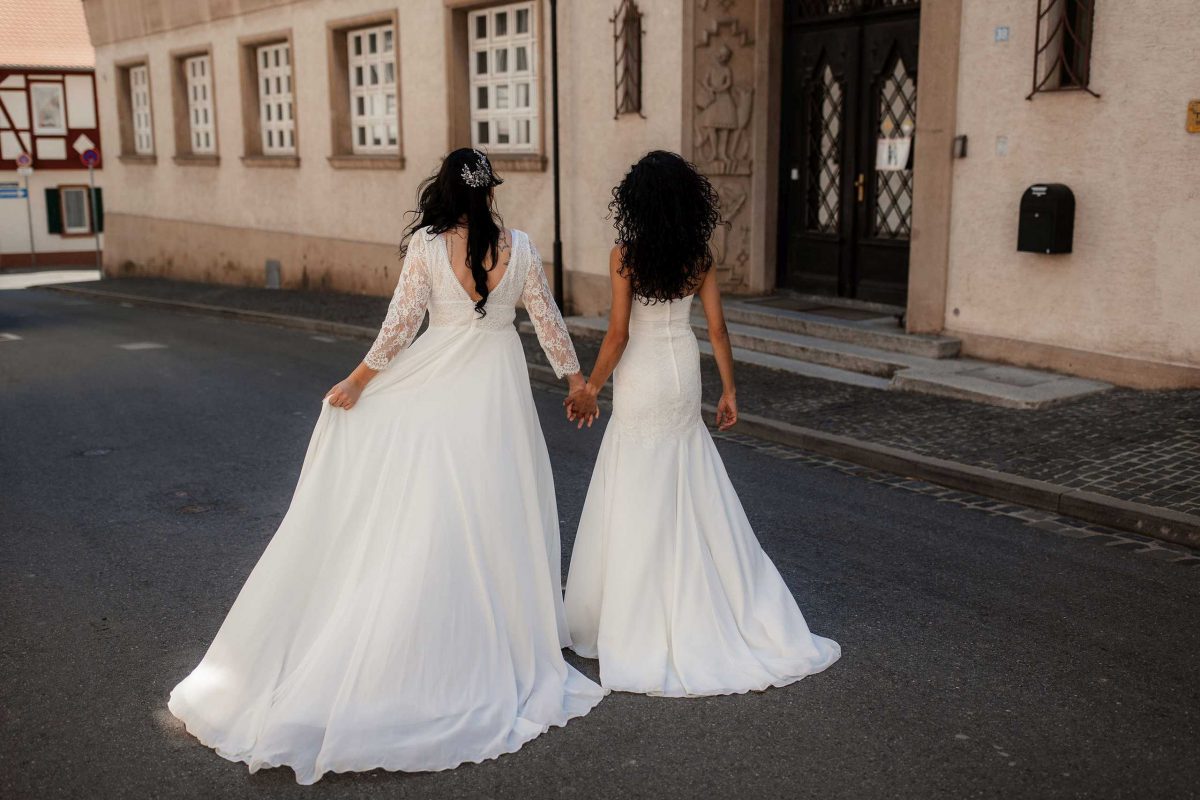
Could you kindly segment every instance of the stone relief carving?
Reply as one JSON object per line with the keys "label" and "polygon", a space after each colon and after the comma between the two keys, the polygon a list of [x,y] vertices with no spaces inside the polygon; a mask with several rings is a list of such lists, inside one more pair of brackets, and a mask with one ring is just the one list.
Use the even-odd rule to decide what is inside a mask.
{"label": "stone relief carving", "polygon": [[749,257],[746,245],[746,236],[740,235],[743,230],[748,234],[748,226],[737,221],[748,196],[740,181],[736,182],[719,181],[716,186],[722,217],[726,224],[718,227],[714,232],[712,243],[713,255],[723,281],[737,280],[738,276],[727,273],[747,261]]}
{"label": "stone relief carving", "polygon": [[753,87],[735,85],[732,69],[728,66],[733,54],[730,48],[722,43],[713,53],[711,66],[700,80],[697,106],[695,150],[705,170],[715,174],[751,174],[749,126],[754,92]]}
{"label": "stone relief carving", "polygon": [[755,0],[696,0],[694,19],[695,43],[692,52],[695,80],[695,94],[692,118],[692,159],[702,171],[712,179],[717,190],[725,225],[716,230],[712,243],[714,259],[723,289],[742,292],[748,288],[748,268],[751,260],[749,212],[753,158],[754,59],[756,43],[743,19],[753,20]]}

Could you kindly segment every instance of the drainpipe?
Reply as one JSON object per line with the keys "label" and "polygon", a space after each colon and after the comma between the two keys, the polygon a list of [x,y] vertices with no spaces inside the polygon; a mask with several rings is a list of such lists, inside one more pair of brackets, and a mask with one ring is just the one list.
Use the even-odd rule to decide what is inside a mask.
{"label": "drainpipe", "polygon": [[554,231],[553,254],[553,287],[555,300],[561,311],[564,307],[563,253],[561,237],[560,170],[558,84],[557,0],[550,0],[552,99],[552,144],[553,178]]}

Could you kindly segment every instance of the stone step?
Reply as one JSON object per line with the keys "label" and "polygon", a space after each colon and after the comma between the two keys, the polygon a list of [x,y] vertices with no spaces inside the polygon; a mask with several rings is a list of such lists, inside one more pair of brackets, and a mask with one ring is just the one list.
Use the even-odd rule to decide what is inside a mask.
{"label": "stone step", "polygon": [[[811,362],[799,360],[734,346],[732,349],[735,361],[765,367],[808,377],[881,390],[889,388],[890,379]],[[572,336],[583,339],[601,339],[607,329],[607,317],[567,317],[566,322]],[[711,344],[704,338],[698,336],[699,351],[707,356],[712,354]],[[523,332],[533,332],[532,324],[524,322],[521,328]]]}
{"label": "stone step", "polygon": [[[915,392],[1019,409],[1036,409],[1113,388],[1110,384],[1041,371],[962,358],[934,358],[895,352],[779,330],[730,322],[728,326],[735,360],[806,376],[870,388]],[[566,321],[572,336],[600,339],[608,327],[605,317],[569,317]],[[712,354],[704,319],[692,319],[702,352]],[[522,330],[533,330],[527,322]]]}
{"label": "stone step", "polygon": [[[735,347],[883,378],[890,378],[900,370],[917,366],[927,366],[926,362],[936,360],[840,341],[786,331],[727,321],[731,344]],[[702,317],[691,320],[698,337],[707,339],[707,323]]]}
{"label": "stone step", "polygon": [[[782,331],[927,358],[952,358],[958,355],[961,342],[953,337],[907,333],[898,325],[897,316],[903,311],[880,306],[854,307],[829,301],[822,306],[818,301],[802,301],[791,298],[772,298],[758,299],[726,299],[723,305],[726,318],[729,322]],[[768,302],[793,302],[798,307],[811,306],[807,311],[763,305]],[[702,310],[697,306],[692,310],[695,315],[702,316]]]}
{"label": "stone step", "polygon": [[[882,390],[890,388],[890,379],[799,360],[733,347],[732,351],[735,361],[739,363],[747,363],[791,373],[797,375],[867,388]],[[711,344],[707,340],[699,339],[698,344],[700,353],[711,356],[713,352]]]}
{"label": "stone step", "polygon": [[955,359],[943,363],[952,364],[956,368],[949,370],[906,369],[895,374],[890,382],[892,389],[946,397],[1017,409],[1037,409],[1112,389],[1111,384],[1048,372],[968,359]]}

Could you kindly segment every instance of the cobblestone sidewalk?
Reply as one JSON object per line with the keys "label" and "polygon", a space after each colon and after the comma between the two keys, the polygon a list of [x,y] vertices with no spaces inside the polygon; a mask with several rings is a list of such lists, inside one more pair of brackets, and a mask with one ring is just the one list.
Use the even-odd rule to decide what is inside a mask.
{"label": "cobblestone sidewalk", "polygon": [[1141,556],[1165,561],[1191,568],[1200,567],[1200,557],[1190,548],[1164,543],[1151,537],[1107,527],[1043,511],[1010,504],[978,495],[950,489],[926,482],[889,474],[837,459],[823,456],[733,433],[718,433],[714,436],[782,460],[799,461],[811,467],[834,470],[867,480],[896,491],[905,491],[932,497],[942,503],[949,503],[992,516],[1005,516],[1018,520],[1026,526],[1048,534],[1085,541],[1091,544],[1131,551]]}
{"label": "cobblestone sidewalk", "polygon": [[[901,392],[887,392],[814,379],[743,363],[738,368],[738,403],[743,412],[946,460],[995,470],[1189,514],[1200,514],[1200,390],[1148,392],[1118,389],[1038,411],[1005,409],[958,400]],[[72,285],[77,287],[155,298],[293,315],[376,328],[386,312],[387,298],[312,292],[270,290],[132,278]],[[704,400],[715,403],[721,390],[713,359],[704,356]],[[581,362],[587,367],[595,360],[597,342],[577,341]],[[534,337],[523,337],[530,362],[546,364]]]}

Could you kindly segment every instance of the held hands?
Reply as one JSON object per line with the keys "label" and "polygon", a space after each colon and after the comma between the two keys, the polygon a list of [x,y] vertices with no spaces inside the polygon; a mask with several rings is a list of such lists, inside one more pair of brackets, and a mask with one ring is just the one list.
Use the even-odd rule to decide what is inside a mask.
{"label": "held hands", "polygon": [[352,377],[348,377],[331,388],[325,396],[331,406],[349,410],[356,404],[365,386]]}
{"label": "held hands", "polygon": [[597,400],[598,391],[592,388],[590,384],[584,382],[580,374],[571,376],[569,386],[569,396],[563,401],[568,421],[577,422],[577,429],[581,429],[585,423],[589,428],[600,415]]}
{"label": "held hands", "polygon": [[718,430],[723,431],[727,430],[736,424],[738,417],[738,413],[735,394],[727,392],[722,394],[717,407],[716,419]]}

